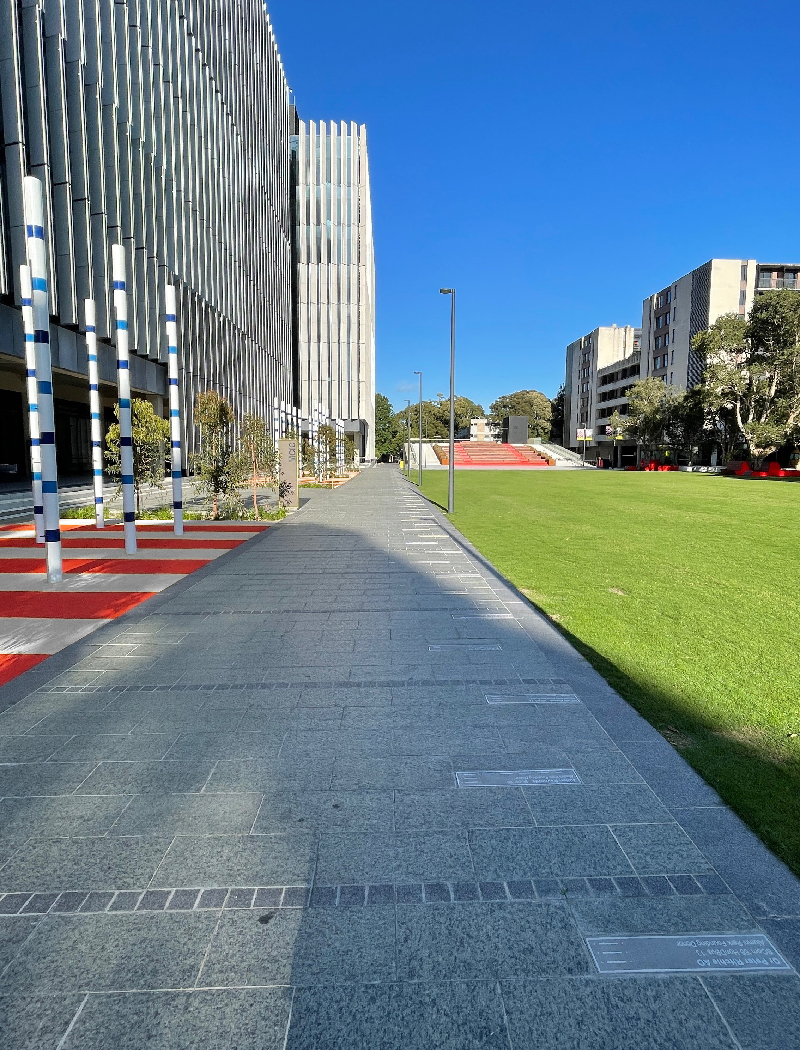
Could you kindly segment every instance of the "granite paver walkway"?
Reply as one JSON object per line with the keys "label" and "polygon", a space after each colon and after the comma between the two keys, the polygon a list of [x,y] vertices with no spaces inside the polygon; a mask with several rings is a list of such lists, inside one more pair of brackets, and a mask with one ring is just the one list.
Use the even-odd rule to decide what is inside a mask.
{"label": "granite paver walkway", "polygon": [[[211,1048],[315,1050],[667,1050],[796,1050],[800,1045],[800,883],[749,834],[667,743],[617,696],[545,621],[505,583],[395,469],[381,466],[332,493],[318,492],[298,514],[0,689],[0,981],[0,1046],[7,1048]],[[597,966],[644,957],[650,970],[675,965],[665,940],[608,945],[624,935],[683,937],[682,959],[704,945],[706,972],[600,974]],[[476,787],[484,773],[507,786]],[[771,955],[773,972],[749,971]],[[725,958],[743,972],[718,972]]]}

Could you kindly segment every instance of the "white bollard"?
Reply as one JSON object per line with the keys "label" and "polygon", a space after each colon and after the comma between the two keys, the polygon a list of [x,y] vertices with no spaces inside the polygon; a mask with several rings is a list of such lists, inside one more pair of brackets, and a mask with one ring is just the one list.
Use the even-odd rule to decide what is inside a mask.
{"label": "white bollard", "polygon": [[182,491],[182,466],[181,443],[180,404],[178,378],[177,326],[176,313],[176,294],[174,285],[166,285],[165,292],[166,330],[168,349],[168,370],[171,444],[171,470],[173,501],[174,533],[178,537],[184,535]]}
{"label": "white bollard", "polygon": [[25,342],[26,375],[29,415],[30,449],[34,519],[36,542],[43,545],[45,541],[42,495],[40,432],[36,375],[36,357],[30,268],[23,264],[20,268],[20,282],[23,326]]}
{"label": "white bollard", "polygon": [[41,467],[42,502],[48,581],[53,583],[62,581],[62,555],[59,516],[58,482],[54,425],[54,411],[52,387],[52,368],[49,335],[49,300],[43,224],[43,202],[41,181],[28,175],[24,180],[24,205],[28,261],[31,280],[31,299],[33,318]]}
{"label": "white bollard", "polygon": [[126,269],[125,248],[115,243],[112,247],[112,270],[113,294],[116,323],[116,339],[121,464],[125,550],[127,554],[135,554],[137,550],[135,515],[135,499],[133,466],[131,393],[128,344],[127,312]]}
{"label": "white bollard", "polygon": [[91,438],[94,495],[96,528],[100,529],[104,528],[104,516],[102,426],[100,407],[96,327],[96,312],[94,299],[85,299],[84,304],[86,339],[90,393]]}

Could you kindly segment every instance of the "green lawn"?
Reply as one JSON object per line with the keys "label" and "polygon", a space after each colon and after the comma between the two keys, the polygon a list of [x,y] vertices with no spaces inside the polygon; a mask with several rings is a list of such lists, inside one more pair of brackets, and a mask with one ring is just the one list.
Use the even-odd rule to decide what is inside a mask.
{"label": "green lawn", "polygon": [[[603,676],[665,736],[778,855],[800,875],[800,646],[794,634],[800,623],[800,484],[744,481],[687,473],[532,471],[457,471],[454,523],[482,553],[562,630]],[[447,472],[431,470],[424,475],[424,493],[446,505]]]}

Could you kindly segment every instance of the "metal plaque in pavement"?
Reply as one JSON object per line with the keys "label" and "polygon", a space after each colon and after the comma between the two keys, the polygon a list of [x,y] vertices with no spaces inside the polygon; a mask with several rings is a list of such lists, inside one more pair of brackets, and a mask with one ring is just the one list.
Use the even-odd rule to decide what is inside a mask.
{"label": "metal plaque in pavement", "polygon": [[581,703],[575,694],[547,694],[527,693],[525,694],[485,694],[486,701],[491,704],[506,704],[529,703],[537,704],[558,703]]}
{"label": "metal plaque in pavement", "polygon": [[463,649],[469,651],[502,651],[502,646],[498,643],[465,643],[451,643],[429,644],[428,651],[435,652]]}
{"label": "metal plaque in pavement", "polygon": [[686,934],[666,936],[597,936],[585,938],[599,973],[729,972],[734,971],[791,971],[790,967],[767,937],[762,934]]}
{"label": "metal plaque in pavement", "polygon": [[563,769],[535,769],[507,771],[459,771],[455,773],[458,786],[463,788],[478,787],[506,787],[580,784],[581,781],[573,768]]}

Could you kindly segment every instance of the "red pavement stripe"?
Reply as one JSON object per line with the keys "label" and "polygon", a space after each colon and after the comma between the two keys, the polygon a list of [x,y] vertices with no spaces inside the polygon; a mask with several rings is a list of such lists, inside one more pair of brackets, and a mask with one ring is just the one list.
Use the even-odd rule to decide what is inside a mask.
{"label": "red pavement stripe", "polygon": [[[135,573],[162,573],[186,575],[208,564],[209,559],[129,559],[72,559],[66,558],[63,563],[64,572]],[[0,560],[0,572],[46,572],[44,557],[40,562],[34,559],[8,558]]]}
{"label": "red pavement stripe", "polygon": [[0,591],[0,617],[12,617],[58,619],[113,619],[123,614],[153,596],[153,592],[58,592],[54,593],[34,591]]}
{"label": "red pavement stripe", "polygon": [[0,654],[0,687],[24,672],[35,666],[49,657],[45,654]]}
{"label": "red pavement stripe", "polygon": [[[143,549],[162,549],[166,550],[177,549],[233,549],[247,540],[202,539],[165,538],[155,537],[151,539],[139,536],[137,540],[138,546]],[[71,548],[124,549],[124,538],[108,536],[100,538],[86,537],[62,538],[62,548],[67,549]],[[31,548],[37,545],[34,537],[23,537],[21,538],[0,538],[0,546],[4,548]]]}
{"label": "red pavement stripe", "polygon": [[[210,522],[184,523],[184,532],[199,531],[210,531],[214,529],[231,532],[254,533],[263,531],[269,528],[269,524],[242,524],[234,522],[220,521]],[[151,524],[147,522],[137,522],[137,529],[149,532],[167,532],[171,534],[175,531],[172,525],[167,523]],[[96,529],[96,523],[74,525],[61,522],[62,531],[66,530],[75,531],[92,531]],[[106,524],[106,530],[122,532],[122,524]]]}

